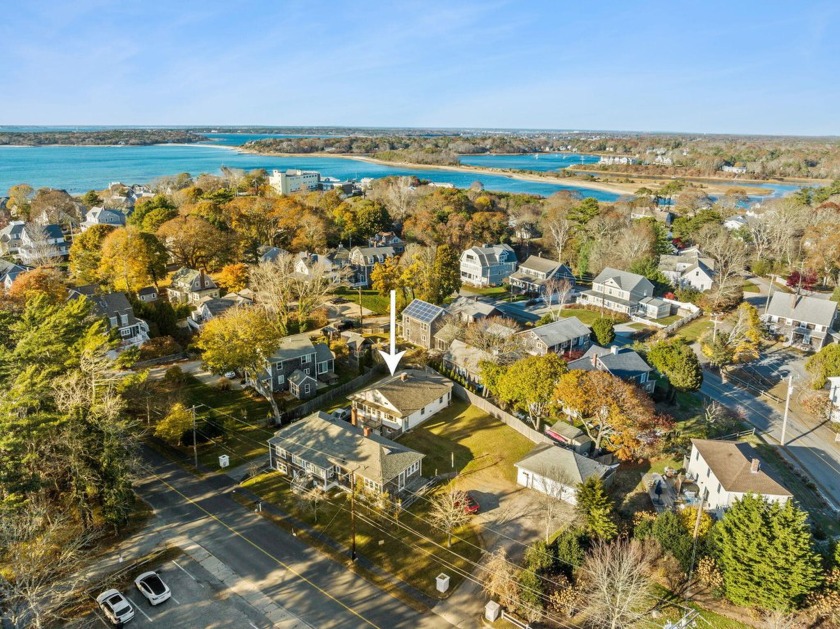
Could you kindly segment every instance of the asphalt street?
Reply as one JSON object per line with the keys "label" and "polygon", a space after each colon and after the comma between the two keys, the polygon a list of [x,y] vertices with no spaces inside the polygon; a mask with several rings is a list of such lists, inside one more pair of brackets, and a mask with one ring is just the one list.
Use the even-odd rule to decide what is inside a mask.
{"label": "asphalt street", "polygon": [[143,459],[149,469],[145,479],[137,485],[138,494],[154,508],[160,527],[173,537],[184,535],[197,542],[244,579],[248,579],[274,601],[314,627],[348,628],[371,627],[389,628],[410,627],[445,627],[450,625],[437,615],[419,613],[300,541],[295,537],[239,504],[230,497],[228,481],[222,478],[203,480],[196,478],[155,452],[143,447]]}

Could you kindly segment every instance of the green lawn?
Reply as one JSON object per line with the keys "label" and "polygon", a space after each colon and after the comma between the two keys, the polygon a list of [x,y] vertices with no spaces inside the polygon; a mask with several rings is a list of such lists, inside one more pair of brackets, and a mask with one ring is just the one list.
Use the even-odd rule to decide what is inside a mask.
{"label": "green lawn", "polygon": [[682,316],[678,315],[673,315],[656,320],[656,322],[664,326],[670,325],[683,318]]}
{"label": "green lawn", "polygon": [[[602,316],[598,311],[578,308],[572,308],[564,307],[560,315],[565,318],[568,317],[576,317],[583,323],[590,326],[594,321]],[[603,316],[609,316],[607,314]]]}
{"label": "green lawn", "polygon": [[[261,456],[267,455],[268,449],[266,441],[273,435],[273,431],[266,427],[266,418],[270,411],[267,401],[255,397],[249,389],[242,391],[223,391],[203,383],[194,377],[187,375],[184,390],[187,405],[197,405],[196,416],[199,431],[209,435],[215,426],[224,427],[224,435],[213,438],[212,443],[200,443],[198,450],[200,464],[211,469],[218,469],[218,455],[227,454],[230,458],[230,466],[234,467]],[[181,448],[186,453],[192,454],[192,448]],[[210,406],[212,410],[200,405]]]}
{"label": "green lawn", "polygon": [[[390,296],[386,296],[380,295],[378,291],[372,290],[362,290],[361,299],[361,305],[377,314],[388,314],[390,307]],[[352,293],[351,291],[346,297],[351,301],[358,304],[359,300],[358,292]]]}
{"label": "green lawn", "polygon": [[712,329],[713,323],[704,317],[701,317],[680,328],[675,333],[675,335],[680,336],[690,343],[697,341],[706,331]]}
{"label": "green lawn", "polygon": [[487,287],[478,287],[468,286],[464,285],[461,290],[465,293],[468,293],[485,296],[491,296],[497,298],[506,298],[510,294],[507,286]]}
{"label": "green lawn", "polygon": [[657,584],[654,588],[654,593],[657,597],[666,601],[673,601],[674,605],[669,605],[664,602],[659,604],[658,608],[662,615],[662,625],[666,620],[677,621],[682,617],[685,611],[683,607],[687,606],[700,612],[700,617],[707,622],[696,623],[698,627],[713,627],[717,629],[744,629],[749,626],[739,621],[706,609],[696,603],[687,600]]}
{"label": "green lawn", "polygon": [[759,287],[755,284],[749,281],[744,281],[742,288],[744,293],[760,293]]}
{"label": "green lawn", "polygon": [[399,439],[400,443],[425,454],[423,462],[423,472],[426,477],[453,471],[452,462],[454,454],[454,470],[460,474],[469,474],[491,466],[497,466],[499,475],[515,483],[517,470],[512,466],[535,446],[532,442],[483,411],[460,400],[456,400],[450,407],[438,413],[431,419]]}
{"label": "green lawn", "polygon": [[[472,572],[472,564],[481,558],[481,542],[472,526],[468,524],[456,533],[460,539],[454,541],[450,552],[446,547],[446,537],[428,522],[429,503],[421,498],[406,510],[401,512],[398,520],[378,512],[357,498],[356,539],[357,551],[371,561],[432,597],[440,598],[435,588],[435,577],[442,572],[449,574],[451,579],[450,592],[463,580],[447,564],[454,564],[461,571]],[[305,522],[320,532],[349,547],[351,538],[350,500],[346,492],[336,490],[329,501],[322,503],[317,515],[290,490],[288,478],[276,471],[250,479],[244,485],[267,501],[278,505],[286,512]]]}

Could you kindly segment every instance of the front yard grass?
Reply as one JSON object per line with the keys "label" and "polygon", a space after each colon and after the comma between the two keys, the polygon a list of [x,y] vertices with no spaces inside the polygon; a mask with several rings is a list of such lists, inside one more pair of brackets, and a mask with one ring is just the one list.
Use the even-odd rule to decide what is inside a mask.
{"label": "front yard grass", "polygon": [[490,296],[496,298],[507,298],[510,294],[507,286],[485,287],[477,287],[465,285],[461,289],[462,292],[485,296]]}
{"label": "front yard grass", "polygon": [[[400,443],[426,455],[422,463],[423,475],[428,477],[433,475],[454,472],[461,474],[469,474],[491,466],[498,466],[500,475],[512,483],[516,483],[516,469],[512,466],[535,446],[531,441],[480,409],[456,398],[451,406],[438,413],[419,427],[399,438]],[[454,470],[452,465],[454,455]]]}
{"label": "front yard grass", "polygon": [[[565,318],[568,317],[576,317],[583,323],[590,326],[594,321],[602,316],[598,311],[579,308],[574,308],[564,307],[560,315]],[[607,313],[603,316],[609,316]]]}
{"label": "front yard grass", "polygon": [[692,343],[696,341],[708,330],[712,329],[713,323],[708,319],[704,317],[701,317],[680,328],[674,334],[685,339],[688,343]]}
{"label": "front yard grass", "polygon": [[755,284],[747,280],[742,284],[742,289],[744,293],[760,293],[760,288]]}
{"label": "front yard grass", "polygon": [[[429,503],[423,499],[418,500],[395,519],[368,506],[357,494],[356,507],[356,540],[357,552],[385,570],[434,598],[441,598],[435,587],[435,577],[443,572],[451,576],[450,592],[464,579],[457,573],[464,572],[470,573],[482,554],[481,541],[472,525],[468,524],[457,532],[451,550],[446,548],[446,536],[429,522]],[[288,478],[278,472],[272,472],[247,480],[243,485],[269,503],[275,504],[285,512],[349,548],[351,540],[350,496],[345,492],[338,490],[319,507],[316,519],[313,510],[291,491]]]}
{"label": "front yard grass", "polygon": [[[377,314],[388,314],[390,307],[390,296],[384,296],[375,290],[361,290],[361,306]],[[348,299],[358,305],[359,301],[358,292],[354,293],[350,292],[345,295]]]}

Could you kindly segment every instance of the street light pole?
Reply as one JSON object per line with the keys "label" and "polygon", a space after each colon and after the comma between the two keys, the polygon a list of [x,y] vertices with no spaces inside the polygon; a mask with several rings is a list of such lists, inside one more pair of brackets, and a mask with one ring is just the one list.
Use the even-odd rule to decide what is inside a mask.
{"label": "street light pole", "polygon": [[790,400],[793,388],[792,382],[793,378],[793,374],[789,374],[788,379],[788,388],[786,398],[785,409],[783,419],[783,423],[780,444],[783,448],[785,446],[786,436],[786,430],[789,412]]}
{"label": "street light pole", "polygon": [[356,529],[355,506],[355,499],[356,485],[355,474],[353,471],[351,478],[351,561],[355,562],[357,558],[356,549]]}

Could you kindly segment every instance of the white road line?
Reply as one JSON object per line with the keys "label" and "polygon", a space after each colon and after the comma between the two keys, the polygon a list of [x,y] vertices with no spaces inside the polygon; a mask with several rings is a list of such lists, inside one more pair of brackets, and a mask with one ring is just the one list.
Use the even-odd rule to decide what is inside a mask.
{"label": "white road line", "polygon": [[252,622],[249,621],[249,625],[255,629],[259,629],[259,627]]}
{"label": "white road line", "polygon": [[149,616],[131,599],[127,597],[126,597],[128,601],[132,604],[132,606],[146,617],[149,622],[153,622],[153,619]]}
{"label": "white road line", "polygon": [[175,565],[189,576],[196,582],[198,582],[198,579],[191,574],[191,573],[181,566],[178,562],[173,559],[172,561]]}
{"label": "white road line", "polygon": [[176,604],[181,605],[179,601],[173,596],[170,595],[170,597]]}

